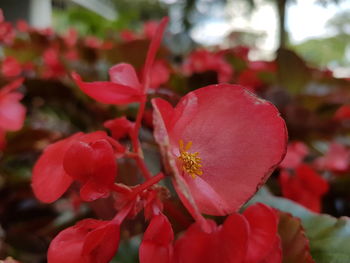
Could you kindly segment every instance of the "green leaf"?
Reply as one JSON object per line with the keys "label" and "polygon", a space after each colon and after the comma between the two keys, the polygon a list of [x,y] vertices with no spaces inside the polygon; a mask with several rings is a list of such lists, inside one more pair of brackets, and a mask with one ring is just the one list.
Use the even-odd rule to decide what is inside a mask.
{"label": "green leaf", "polygon": [[300,218],[306,234],[310,242],[311,254],[316,263],[341,263],[350,262],[350,221],[348,217],[336,218],[326,214],[319,214],[312,212],[298,204],[287,199],[273,196],[267,189],[263,188],[259,192],[249,203],[261,202],[283,211],[291,214],[296,217]]}

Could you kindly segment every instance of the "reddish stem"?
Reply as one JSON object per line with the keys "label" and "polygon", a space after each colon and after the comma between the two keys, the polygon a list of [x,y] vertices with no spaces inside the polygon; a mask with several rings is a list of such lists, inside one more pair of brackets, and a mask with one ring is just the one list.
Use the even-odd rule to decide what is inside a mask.
{"label": "reddish stem", "polygon": [[119,184],[115,183],[115,185],[114,183],[111,190],[118,193],[125,194],[130,194],[132,192],[130,188],[126,186]]}
{"label": "reddish stem", "polygon": [[133,149],[136,154],[135,159],[138,166],[141,170],[145,179],[150,179],[152,176],[147,167],[144,161],[143,152],[138,138],[139,130],[141,126],[142,119],[144,112],[147,98],[145,94],[140,104],[138,112],[135,123],[135,126],[131,137]]}
{"label": "reddish stem", "polygon": [[152,177],[146,181],[142,184],[137,186],[132,189],[132,192],[130,196],[130,199],[134,199],[139,193],[147,189],[153,185],[157,183],[165,177],[163,173],[158,173],[158,174]]}

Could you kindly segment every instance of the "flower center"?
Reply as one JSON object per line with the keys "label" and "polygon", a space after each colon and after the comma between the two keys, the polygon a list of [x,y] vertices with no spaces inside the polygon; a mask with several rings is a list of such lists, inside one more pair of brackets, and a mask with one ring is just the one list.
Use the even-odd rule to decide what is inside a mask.
{"label": "flower center", "polygon": [[202,170],[201,169],[202,165],[199,163],[201,163],[201,159],[198,152],[193,153],[189,153],[188,151],[192,146],[192,141],[189,141],[185,147],[183,140],[179,140],[180,152],[180,156],[178,156],[178,158],[182,163],[182,169],[190,175],[193,179],[197,176],[199,176],[203,174]]}

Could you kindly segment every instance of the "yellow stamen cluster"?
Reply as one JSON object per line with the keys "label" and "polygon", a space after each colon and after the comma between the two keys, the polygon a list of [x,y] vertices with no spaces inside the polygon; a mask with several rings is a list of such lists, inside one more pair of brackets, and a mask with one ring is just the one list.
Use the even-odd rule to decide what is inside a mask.
{"label": "yellow stamen cluster", "polygon": [[199,163],[201,163],[201,159],[198,152],[193,153],[189,153],[188,151],[192,146],[192,141],[189,141],[184,147],[184,143],[183,140],[179,140],[180,152],[180,156],[178,156],[178,158],[182,163],[182,169],[186,172],[193,178],[194,178],[203,174],[202,170],[201,169],[202,165]]}

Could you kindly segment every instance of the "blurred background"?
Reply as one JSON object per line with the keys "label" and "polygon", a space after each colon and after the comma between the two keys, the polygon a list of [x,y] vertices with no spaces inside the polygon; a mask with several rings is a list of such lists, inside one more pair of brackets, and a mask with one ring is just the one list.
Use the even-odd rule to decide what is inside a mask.
{"label": "blurred background", "polygon": [[52,27],[59,32],[64,32],[70,27],[76,28],[81,35],[92,35],[102,38],[118,30],[125,29],[138,30],[144,21],[157,20],[167,14],[171,20],[169,30],[168,46],[174,53],[185,53],[192,49],[194,45],[210,46],[215,45],[226,48],[239,44],[248,45],[255,48],[250,54],[251,59],[263,59],[272,60],[276,50],[280,47],[287,47],[295,51],[315,66],[331,68],[334,72],[335,76],[344,77],[350,76],[346,67],[349,66],[350,52],[349,40],[350,24],[350,1],[342,0],[135,0],[131,1],[125,0],[0,0],[0,6],[4,11],[7,20],[14,22],[20,19],[24,19],[32,26],[41,28]]}
{"label": "blurred background", "polygon": [[[51,204],[40,203],[34,196],[30,185],[33,165],[47,145],[80,131],[89,132],[107,128],[105,121],[122,116],[134,121],[138,105],[116,106],[99,103],[83,94],[72,80],[70,72],[77,71],[85,81],[108,80],[108,68],[120,62],[131,63],[140,75],[148,47],[160,17],[169,16],[170,20],[152,74],[154,81],[150,96],[163,97],[175,105],[182,96],[190,91],[213,83],[226,82],[243,85],[276,105],[287,123],[292,154],[297,164],[308,164],[314,172],[311,179],[299,178],[295,167],[281,167],[274,172],[267,184],[274,195],[288,197],[311,210],[337,216],[350,216],[350,22],[350,1],[344,0],[0,0],[5,20],[0,19],[0,93],[19,79],[24,81],[7,90],[20,93],[15,103],[26,106],[26,117],[20,120],[24,124],[21,129],[4,131],[0,124],[0,261],[9,255],[25,263],[46,263],[46,252],[52,238],[61,230],[86,217],[109,219],[114,213],[109,199],[87,204],[81,202],[75,185],[59,200]],[[121,234],[123,240],[113,263],[137,263],[139,239],[146,225],[143,217],[139,216],[125,225]],[[157,146],[152,137],[152,107],[147,105],[140,136],[148,167],[154,174],[162,168]],[[164,208],[177,234],[185,229],[193,220],[173,194]],[[141,177],[134,163],[120,159],[117,181],[133,186],[141,182]],[[294,183],[280,181],[280,172],[284,169],[291,173]],[[179,210],[180,220],[170,214]],[[126,137],[121,142],[126,145],[131,144]],[[327,186],[321,192],[319,183]]]}

